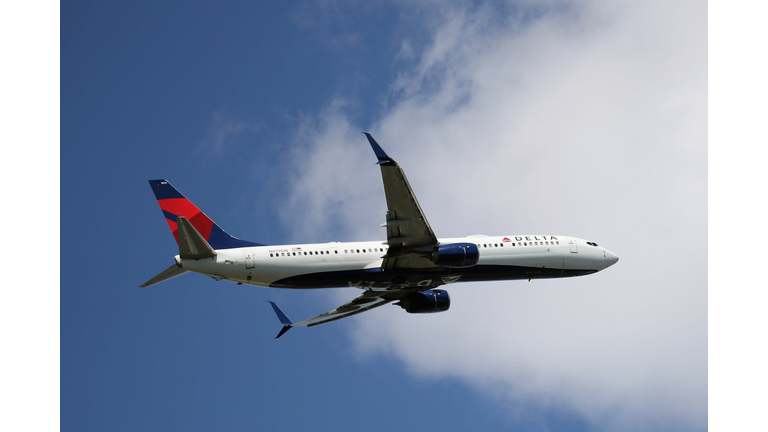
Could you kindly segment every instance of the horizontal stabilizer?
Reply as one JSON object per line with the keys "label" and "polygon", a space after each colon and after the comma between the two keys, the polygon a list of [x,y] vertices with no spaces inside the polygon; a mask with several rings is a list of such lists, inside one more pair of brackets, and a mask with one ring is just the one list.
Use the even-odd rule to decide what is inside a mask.
{"label": "horizontal stabilizer", "polygon": [[178,276],[187,272],[188,271],[180,267],[176,264],[173,265],[140,286],[140,287],[145,288],[164,281]]}
{"label": "horizontal stabilizer", "polygon": [[199,259],[210,258],[216,255],[215,251],[205,239],[185,217],[178,217],[176,221],[178,226],[178,236],[179,254],[181,259]]}

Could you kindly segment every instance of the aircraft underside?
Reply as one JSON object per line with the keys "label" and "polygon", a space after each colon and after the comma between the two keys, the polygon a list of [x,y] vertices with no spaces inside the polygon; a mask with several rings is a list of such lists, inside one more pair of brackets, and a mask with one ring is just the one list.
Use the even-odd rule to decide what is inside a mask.
{"label": "aircraft underside", "polygon": [[423,287],[425,289],[459,281],[463,282],[501,280],[520,280],[580,276],[595,273],[597,269],[561,269],[500,265],[478,265],[470,268],[427,271],[422,270],[410,272],[402,271],[385,272],[378,269],[372,270],[354,270],[310,273],[289,277],[273,282],[268,286],[278,288],[292,288],[297,289],[347,287],[392,289],[415,288]]}

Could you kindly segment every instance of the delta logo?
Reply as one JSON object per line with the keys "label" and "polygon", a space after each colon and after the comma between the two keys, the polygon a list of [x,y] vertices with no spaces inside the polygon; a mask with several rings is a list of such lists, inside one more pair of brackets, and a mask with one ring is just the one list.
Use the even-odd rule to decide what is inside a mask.
{"label": "delta logo", "polygon": [[508,238],[506,237],[501,241],[505,242],[509,242],[512,241]]}

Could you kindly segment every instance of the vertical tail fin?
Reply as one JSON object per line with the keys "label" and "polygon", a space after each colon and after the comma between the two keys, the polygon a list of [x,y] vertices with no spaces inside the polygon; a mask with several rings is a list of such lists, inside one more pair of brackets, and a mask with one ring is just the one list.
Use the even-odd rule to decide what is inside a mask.
{"label": "vertical tail fin", "polygon": [[184,196],[165,179],[149,181],[157,200],[178,245],[179,242],[179,227],[177,221],[177,217],[183,217],[191,224],[210,245],[214,249],[223,249],[252,246],[260,246],[259,244],[239,239],[228,234]]}

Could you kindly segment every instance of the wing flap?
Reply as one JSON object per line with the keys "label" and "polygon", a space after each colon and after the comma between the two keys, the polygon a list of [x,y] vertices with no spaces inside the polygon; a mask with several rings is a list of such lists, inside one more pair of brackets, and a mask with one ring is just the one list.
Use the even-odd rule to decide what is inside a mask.
{"label": "wing flap", "polygon": [[383,297],[387,292],[364,291],[364,293],[352,300],[330,311],[309,319],[293,324],[293,326],[305,326],[310,327],[334,321],[361,313],[386,304],[394,300]]}
{"label": "wing flap", "polygon": [[428,222],[403,171],[394,160],[380,165],[384,186],[388,211],[386,217],[387,238],[390,243],[401,243],[412,248],[424,246],[431,246],[437,243],[437,239]]}

